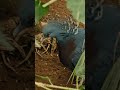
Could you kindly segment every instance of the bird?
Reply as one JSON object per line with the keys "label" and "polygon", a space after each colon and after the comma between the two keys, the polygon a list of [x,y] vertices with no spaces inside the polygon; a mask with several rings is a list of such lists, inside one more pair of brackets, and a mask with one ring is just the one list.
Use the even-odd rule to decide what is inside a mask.
{"label": "bird", "polygon": [[[118,34],[120,31],[120,8],[114,5],[109,5],[103,4],[102,7],[102,17],[97,20],[94,19],[98,16],[92,15],[90,16],[95,16],[90,19],[87,19],[86,26],[86,38],[88,38],[88,34],[93,33],[94,33],[94,38],[93,36],[94,44],[96,51],[92,58],[86,57],[86,61],[88,62],[86,65],[86,77],[89,77],[89,79],[86,79],[86,84],[87,88],[85,89],[90,90],[101,90],[102,84],[103,86],[104,81],[112,67],[114,62],[113,63],[114,52],[114,48],[115,44]],[[87,67],[91,61],[95,63],[93,65],[89,65],[94,68],[91,68]],[[88,47],[86,43],[86,52],[89,52],[90,49]],[[97,15],[95,11],[93,14],[95,14]],[[87,39],[86,42],[87,43],[88,43]],[[120,54],[119,55],[120,57]]]}
{"label": "bird", "polygon": [[0,51],[13,51],[14,49],[14,48],[10,43],[7,38],[7,36],[5,36],[5,35],[1,30],[0,33]]}
{"label": "bird", "polygon": [[35,15],[34,14],[35,9],[34,4],[34,0],[21,0],[20,3],[19,7],[17,8],[19,8],[18,11],[18,15],[20,19],[20,22],[19,23],[13,32],[13,36],[15,36],[13,37],[18,36],[16,35],[24,29],[34,25],[34,19]]}
{"label": "bird", "polygon": [[66,21],[58,21],[52,20],[54,21],[49,21],[45,26],[44,24],[42,31],[45,37],[47,37],[56,38],[57,42],[57,45],[59,54],[60,62],[65,66],[72,70],[73,70],[77,63],[80,57],[80,56],[82,53],[83,44],[85,39],[85,32],[84,28],[75,27],[75,25],[73,25]]}

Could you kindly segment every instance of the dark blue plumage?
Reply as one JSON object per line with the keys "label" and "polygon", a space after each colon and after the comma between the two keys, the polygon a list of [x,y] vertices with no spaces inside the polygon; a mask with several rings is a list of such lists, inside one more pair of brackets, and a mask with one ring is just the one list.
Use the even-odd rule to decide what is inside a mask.
{"label": "dark blue plumage", "polygon": [[21,0],[20,3],[20,7],[19,5],[18,9],[19,7],[18,14],[20,18],[20,23],[19,24],[15,29],[13,33],[13,36],[16,36],[19,32],[28,27],[32,26],[34,22],[34,20],[35,14],[34,16],[35,7],[34,0]]}
{"label": "dark blue plumage", "polygon": [[[86,27],[86,33],[90,33],[94,33],[94,41],[97,51],[96,53],[90,61],[88,56],[88,58],[85,59],[88,61],[88,65],[93,59],[94,65],[97,67],[90,69],[91,68],[86,68],[86,76],[90,78],[88,79],[86,79],[86,86],[90,87],[85,89],[90,90],[102,90],[100,89],[105,79],[105,78],[112,67],[113,65],[114,48],[117,36],[120,31],[120,8],[116,6],[110,5],[103,5],[102,17],[100,19],[96,21],[92,16],[92,20],[90,19],[87,20]],[[89,48],[86,48],[86,52],[89,51]],[[89,34],[86,34],[86,39],[87,37],[87,35]],[[87,44],[87,41],[86,42]]]}
{"label": "dark blue plumage", "polygon": [[69,23],[65,22],[51,21],[53,22],[50,22],[46,25],[43,27],[43,33],[46,37],[47,36],[53,37],[57,39],[57,43],[59,52],[60,61],[66,66],[72,69],[74,68],[77,63],[82,52],[83,43],[85,38],[85,30],[80,28],[77,28],[73,25],[69,25]]}

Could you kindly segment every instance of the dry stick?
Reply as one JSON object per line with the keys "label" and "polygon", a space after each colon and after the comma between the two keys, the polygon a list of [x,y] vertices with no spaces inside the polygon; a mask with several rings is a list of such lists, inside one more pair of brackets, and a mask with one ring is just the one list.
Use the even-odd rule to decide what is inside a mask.
{"label": "dry stick", "polygon": [[53,56],[53,54],[57,48],[57,46],[56,39],[54,37],[51,43],[52,46],[50,51],[50,55]]}
{"label": "dry stick", "polygon": [[50,1],[42,5],[43,8],[44,6],[44,8],[48,6],[58,0],[50,0]]}
{"label": "dry stick", "polygon": [[50,89],[42,85],[41,86],[42,88],[46,90],[53,90],[51,89]]}
{"label": "dry stick", "polygon": [[39,87],[43,87],[42,86],[46,87],[59,89],[64,90],[80,90],[78,89],[72,88],[59,86],[54,85],[44,84],[40,82],[35,82],[35,85]]}
{"label": "dry stick", "polygon": [[42,44],[42,48],[43,47],[45,51],[43,52],[41,53],[43,54],[47,52],[48,54],[47,50],[48,52],[48,50],[50,46],[50,45],[49,43],[46,49]]}
{"label": "dry stick", "polygon": [[4,64],[10,69],[16,73],[16,70],[11,66],[7,63],[4,52],[2,50],[1,52]]}
{"label": "dry stick", "polygon": [[26,56],[24,49],[16,42],[17,41],[10,39],[14,42],[10,44],[12,44],[15,48],[16,47],[24,59]]}
{"label": "dry stick", "polygon": [[16,36],[15,41],[18,41],[23,34],[31,30],[27,29],[24,29],[26,30],[23,30]]}
{"label": "dry stick", "polygon": [[8,63],[11,64],[9,57],[6,58]]}
{"label": "dry stick", "polygon": [[43,79],[47,79],[52,86],[53,84],[51,80],[50,80],[48,76],[44,77],[39,75],[35,75],[35,77]]}
{"label": "dry stick", "polygon": [[47,47],[47,49],[43,44],[43,43],[45,40],[41,42],[40,45],[45,51],[41,54],[47,53],[49,52],[47,52],[51,44],[50,42]]}
{"label": "dry stick", "polygon": [[[51,89],[46,87],[44,84],[40,83],[39,85],[40,87],[45,89],[46,90],[53,90]],[[36,83],[36,82],[35,81],[35,83]]]}
{"label": "dry stick", "polygon": [[34,50],[35,44],[33,44],[28,54],[24,60],[19,63],[19,64],[15,66],[17,68],[18,67],[28,60],[29,60],[29,58]]}
{"label": "dry stick", "polygon": [[38,40],[35,39],[35,48],[41,48],[41,46],[39,44]]}
{"label": "dry stick", "polygon": [[42,56],[37,50],[36,48],[36,52],[41,58]]}

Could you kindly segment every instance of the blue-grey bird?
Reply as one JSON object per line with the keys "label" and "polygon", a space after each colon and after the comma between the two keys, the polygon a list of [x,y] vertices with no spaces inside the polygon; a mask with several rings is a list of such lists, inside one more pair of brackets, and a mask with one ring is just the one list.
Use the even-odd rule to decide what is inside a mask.
{"label": "blue-grey bird", "polygon": [[49,36],[53,38],[56,38],[58,47],[60,62],[61,60],[62,64],[71,69],[72,69],[76,66],[77,62],[79,59],[82,52],[84,42],[85,38],[85,30],[81,28],[75,27],[74,25],[70,25],[69,23],[61,21],[60,22],[56,21],[50,21],[52,22],[48,22],[47,25],[44,26],[42,32],[43,30],[43,34],[46,36]]}

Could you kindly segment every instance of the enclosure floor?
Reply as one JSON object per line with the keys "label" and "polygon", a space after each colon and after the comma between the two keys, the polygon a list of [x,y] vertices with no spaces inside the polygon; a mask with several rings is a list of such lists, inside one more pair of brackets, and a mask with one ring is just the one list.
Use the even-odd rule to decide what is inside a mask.
{"label": "enclosure floor", "polygon": [[[65,67],[63,65],[60,61],[59,58],[56,53],[54,54],[52,55],[54,56],[44,54],[43,56],[42,54],[42,57],[36,54],[35,59],[35,69],[36,75],[42,76],[45,77],[47,77],[45,76],[49,77],[49,78],[53,84],[63,86],[73,86],[69,84],[70,85],[66,85],[67,82],[71,74],[71,71]],[[41,80],[43,79],[38,80],[38,79],[35,81],[39,81],[43,83],[48,83],[48,80],[45,79]],[[35,89],[38,90],[42,90],[40,89]]]}

